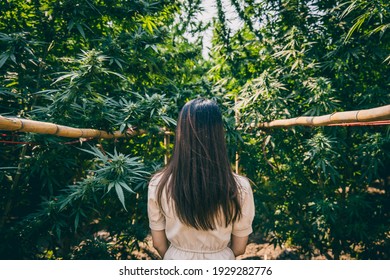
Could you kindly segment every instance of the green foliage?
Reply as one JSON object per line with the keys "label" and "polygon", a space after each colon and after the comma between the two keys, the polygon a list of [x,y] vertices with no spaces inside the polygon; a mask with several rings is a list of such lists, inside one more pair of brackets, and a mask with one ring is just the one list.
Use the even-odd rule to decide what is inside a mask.
{"label": "green foliage", "polygon": [[[75,141],[52,136],[3,131],[0,146],[0,232],[5,240],[0,246],[0,258],[17,259],[130,259],[148,234],[146,207],[146,187],[151,174],[163,165],[164,156],[173,146],[164,147],[161,129],[174,130],[178,111],[187,100],[200,96],[216,99],[223,110],[229,152],[233,163],[238,152],[241,172],[253,180],[256,204],[255,233],[270,237],[274,245],[295,245],[309,258],[317,250],[329,258],[388,259],[389,209],[389,130],[383,127],[341,127],[277,129],[263,131],[252,128],[258,123],[275,119],[330,114],[337,111],[366,109],[387,104],[389,99],[389,1],[351,1],[231,0],[231,5],[241,22],[240,26],[232,28],[224,1],[216,0],[217,14],[211,23],[200,22],[201,1],[143,0],[122,1],[100,0],[29,1],[9,0],[0,2],[0,114],[56,123],[68,126],[126,132],[137,129],[148,130],[147,134],[115,140],[80,139]],[[214,31],[208,60],[202,57],[202,33],[210,28]]]}
{"label": "green foliage", "polygon": [[204,65],[198,63],[201,58],[201,46],[190,44],[182,34],[174,34],[174,30],[183,30],[184,23],[175,21],[180,11],[185,11],[186,6],[171,0],[129,1],[28,1],[13,0],[0,2],[0,114],[51,122],[73,127],[101,129],[109,132],[116,131],[147,130],[148,134],[127,139],[109,140],[80,139],[75,141],[47,135],[4,132],[5,143],[0,143],[0,184],[1,188],[0,209],[1,214],[0,230],[6,241],[0,247],[0,258],[21,259],[121,259],[135,258],[132,253],[147,236],[146,195],[147,183],[152,173],[162,166],[165,152],[160,128],[174,129],[178,110],[186,100],[209,91],[209,84],[203,79]]}
{"label": "green foliage", "polygon": [[218,11],[218,21],[215,27],[211,57],[212,67],[208,74],[219,90],[237,98],[236,109],[240,118],[238,125],[242,128],[243,143],[239,145],[240,162],[243,173],[253,180],[257,209],[255,224],[258,233],[269,234],[274,245],[296,245],[309,258],[317,249],[328,258],[338,259],[344,254],[351,258],[388,259],[388,247],[389,217],[385,212],[389,203],[389,134],[385,127],[349,128],[324,128],[318,129],[297,127],[289,130],[275,129],[256,131],[253,127],[261,122],[304,115],[313,116],[333,113],[337,111],[366,109],[388,104],[390,83],[388,61],[390,37],[388,26],[390,5],[385,1],[241,1],[231,0],[232,6],[243,25],[232,33],[220,1],[215,1]]}

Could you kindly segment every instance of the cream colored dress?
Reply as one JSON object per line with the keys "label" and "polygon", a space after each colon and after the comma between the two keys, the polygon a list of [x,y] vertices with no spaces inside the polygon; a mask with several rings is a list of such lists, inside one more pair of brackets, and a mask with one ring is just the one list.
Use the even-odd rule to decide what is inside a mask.
{"label": "cream colored dress", "polygon": [[254,203],[252,190],[248,179],[242,176],[236,175],[236,179],[241,187],[240,188],[242,211],[242,215],[240,220],[226,227],[220,225],[214,230],[203,231],[189,227],[181,223],[174,210],[172,204],[168,203],[165,196],[162,197],[162,206],[165,215],[163,215],[158,206],[156,196],[156,187],[159,179],[156,175],[150,182],[148,192],[148,209],[149,225],[152,230],[165,230],[166,236],[170,243],[170,246],[163,259],[179,260],[202,259],[213,259],[217,260],[230,259],[235,259],[233,252],[228,246],[232,234],[238,237],[244,237],[252,233],[252,224],[254,216]]}

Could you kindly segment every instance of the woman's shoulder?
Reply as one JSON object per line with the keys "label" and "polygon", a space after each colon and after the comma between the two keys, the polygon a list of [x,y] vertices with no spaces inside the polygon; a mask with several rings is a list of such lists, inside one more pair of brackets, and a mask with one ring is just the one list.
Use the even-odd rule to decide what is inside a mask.
{"label": "woman's shoulder", "polygon": [[158,172],[153,175],[152,176],[149,182],[149,188],[153,188],[157,187],[160,181],[162,176],[162,172]]}
{"label": "woman's shoulder", "polygon": [[251,191],[251,187],[250,180],[246,177],[242,175],[239,175],[235,173],[233,173],[236,180],[236,181],[241,189],[246,192],[249,191]]}
{"label": "woman's shoulder", "polygon": [[245,213],[247,213],[248,209],[252,209],[254,207],[253,200],[253,192],[251,184],[251,179],[250,181],[247,177],[240,175],[234,174],[238,183],[239,194],[240,196],[242,208]]}
{"label": "woman's shoulder", "polygon": [[[164,169],[162,170],[161,170],[152,175],[150,180],[149,183],[149,188],[155,188],[160,185],[160,181],[163,180],[165,181],[166,180],[169,182],[171,178],[171,176],[168,177],[168,179],[164,178],[166,171],[165,173],[165,169]],[[166,181],[165,183],[167,183]]]}

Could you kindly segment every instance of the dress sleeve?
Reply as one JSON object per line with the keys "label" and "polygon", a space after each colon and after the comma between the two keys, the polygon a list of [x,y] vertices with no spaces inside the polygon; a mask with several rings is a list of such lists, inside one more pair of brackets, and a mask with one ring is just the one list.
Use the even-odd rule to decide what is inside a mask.
{"label": "dress sleeve", "polygon": [[249,235],[252,231],[252,223],[254,218],[255,210],[253,194],[249,181],[245,178],[241,178],[240,182],[242,187],[242,196],[241,200],[242,204],[242,214],[240,219],[233,224],[232,234],[238,237],[244,237]]}
{"label": "dress sleeve", "polygon": [[156,186],[153,182],[153,180],[152,180],[149,185],[148,192],[148,209],[149,227],[153,230],[164,230],[165,228],[165,218],[161,211],[157,202],[156,193]]}

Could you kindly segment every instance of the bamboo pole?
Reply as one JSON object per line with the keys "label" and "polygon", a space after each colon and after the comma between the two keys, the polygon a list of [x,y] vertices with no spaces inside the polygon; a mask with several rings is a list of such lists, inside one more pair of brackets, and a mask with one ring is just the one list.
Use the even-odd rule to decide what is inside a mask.
{"label": "bamboo pole", "polygon": [[[146,130],[129,130],[124,133],[117,131],[110,133],[101,130],[85,128],[76,128],[45,122],[16,118],[11,118],[0,116],[0,130],[37,133],[42,134],[48,134],[71,138],[101,138],[108,139],[126,137],[133,137],[133,136],[145,134]],[[342,123],[361,123],[375,121],[390,120],[390,105],[389,105],[363,110],[341,112],[320,116],[304,116],[282,120],[276,120],[269,122],[259,123],[258,128],[288,127],[300,125],[307,126],[319,126],[334,125]],[[172,134],[172,132],[160,130],[164,134]]]}
{"label": "bamboo pole", "polygon": [[337,124],[344,123],[359,123],[373,121],[390,120],[390,104],[385,106],[363,110],[350,111],[342,112],[334,112],[336,113],[320,116],[302,116],[300,117],[281,120],[276,120],[269,122],[264,122],[259,124],[258,127],[261,128],[288,127],[300,125],[305,126],[324,126]]}
{"label": "bamboo pole", "polygon": [[136,135],[140,135],[146,133],[144,130],[129,130],[125,133],[121,133],[120,131],[116,131],[112,133],[109,133],[105,131],[95,129],[81,128],[76,128],[54,124],[54,123],[43,122],[17,118],[9,118],[0,116],[0,130],[14,131],[23,132],[29,132],[41,134],[47,134],[71,138],[101,138],[108,139],[126,137],[131,137]]}

